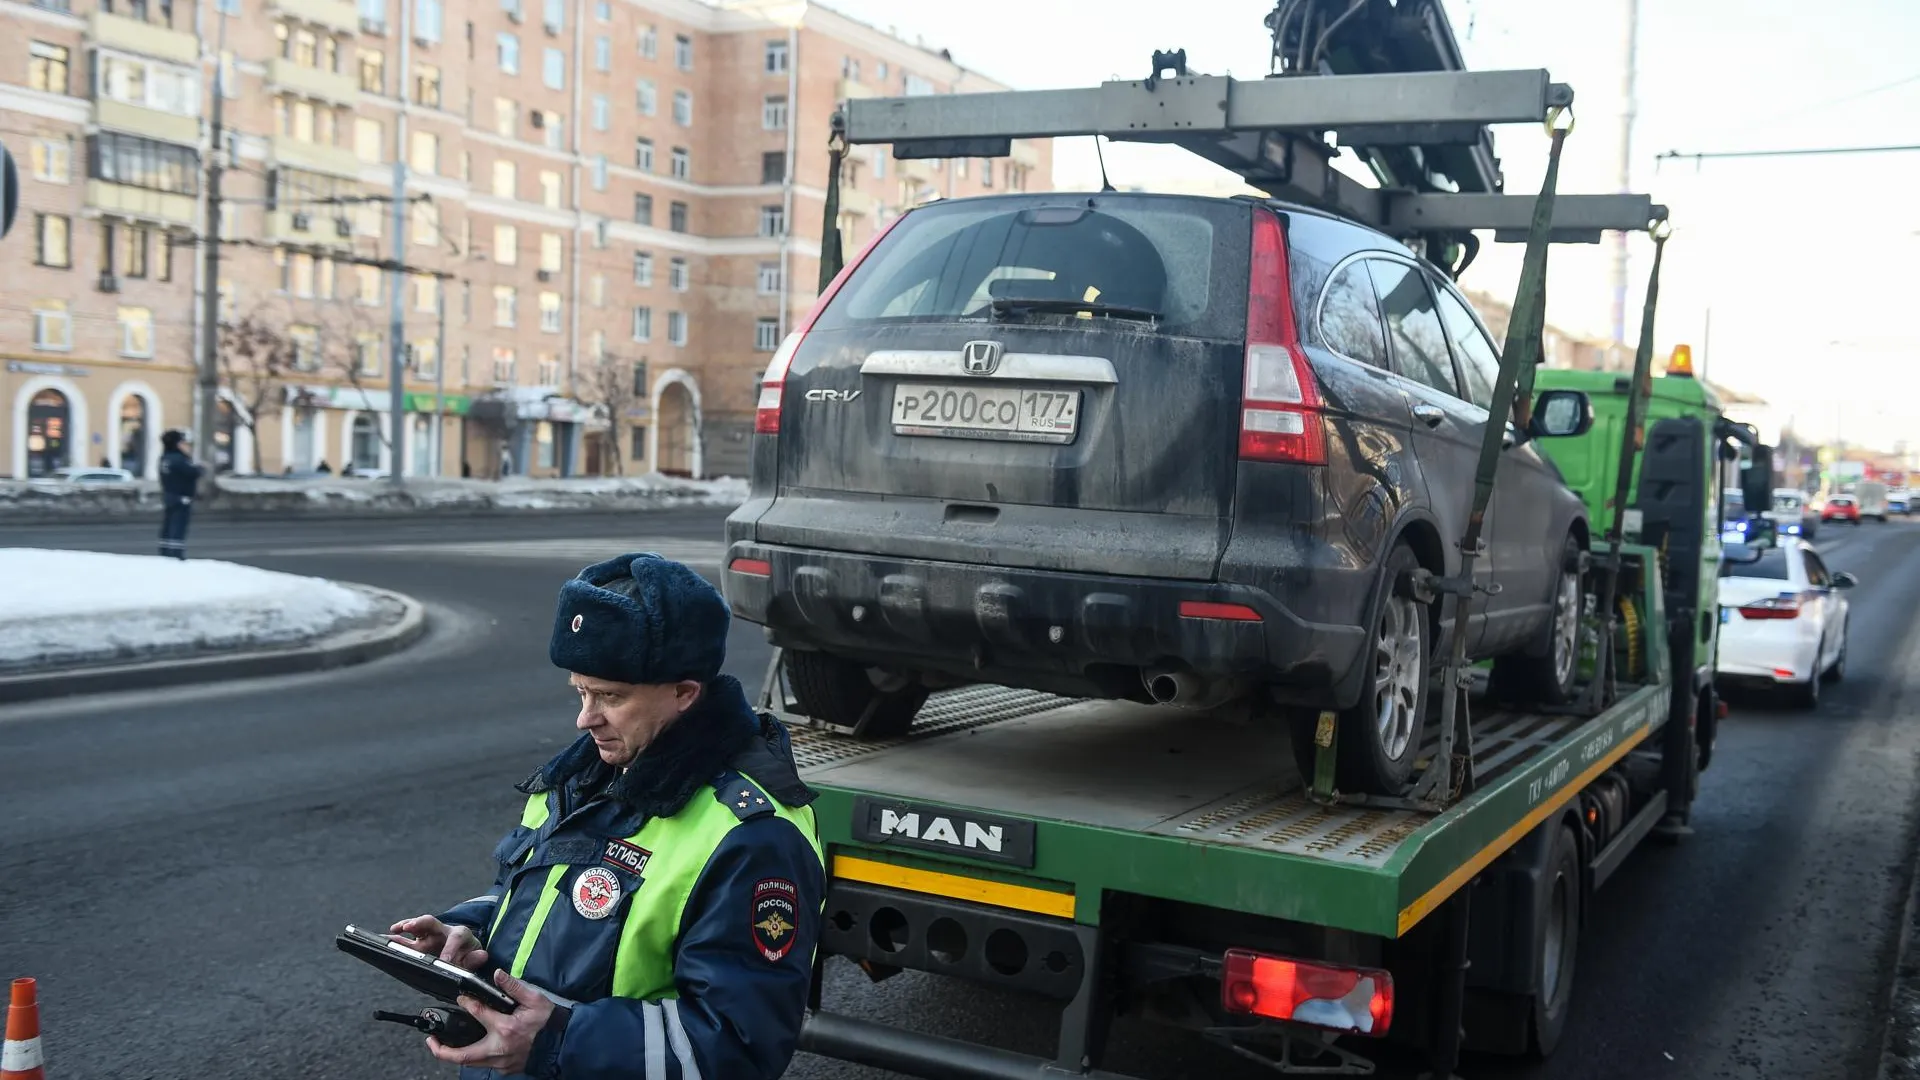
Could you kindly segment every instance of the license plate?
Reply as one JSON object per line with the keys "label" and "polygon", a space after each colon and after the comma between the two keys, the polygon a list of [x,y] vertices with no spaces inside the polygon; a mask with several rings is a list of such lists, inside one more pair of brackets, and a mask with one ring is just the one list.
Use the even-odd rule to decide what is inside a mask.
{"label": "license plate", "polygon": [[894,389],[892,420],[896,434],[909,435],[1069,444],[1076,436],[1080,391],[1042,387],[1001,387],[961,384],[901,384]]}

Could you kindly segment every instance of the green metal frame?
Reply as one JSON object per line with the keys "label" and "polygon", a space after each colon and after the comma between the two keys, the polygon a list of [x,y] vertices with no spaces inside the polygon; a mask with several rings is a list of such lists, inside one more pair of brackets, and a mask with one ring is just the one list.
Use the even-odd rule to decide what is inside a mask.
{"label": "green metal frame", "polygon": [[1379,811],[1406,815],[1408,831],[1379,865],[1262,850],[1210,840],[1099,827],[1067,821],[1036,819],[1036,864],[1029,874],[962,857],[930,856],[861,844],[853,839],[854,801],[858,796],[911,797],[911,793],[869,791],[816,783],[821,839],[832,854],[1060,891],[1069,886],[1075,894],[1075,922],[1097,926],[1106,892],[1136,894],[1392,938],[1401,935],[1533,828],[1667,722],[1671,698],[1663,598],[1655,550],[1630,543],[1621,548],[1627,564],[1641,567],[1638,601],[1644,613],[1646,680],[1607,710],[1570,727],[1561,737],[1437,815],[1403,811]]}

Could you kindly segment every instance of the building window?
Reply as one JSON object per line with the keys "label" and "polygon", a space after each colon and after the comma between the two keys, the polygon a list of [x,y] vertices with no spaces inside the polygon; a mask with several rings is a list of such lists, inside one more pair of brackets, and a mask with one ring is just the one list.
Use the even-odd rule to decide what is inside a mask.
{"label": "building window", "polygon": [[885,179],[887,170],[887,161],[885,148],[880,146],[873,146],[870,151],[873,170],[875,179]]}
{"label": "building window", "polygon": [[306,325],[295,325],[288,328],[288,338],[293,348],[292,366],[299,371],[311,372],[319,370],[321,357],[319,331],[317,327]]}
{"label": "building window", "polygon": [[762,183],[772,184],[784,182],[786,167],[786,154],[782,151],[762,153]]}
{"label": "building window", "polygon": [[427,131],[415,130],[410,133],[409,165],[417,171],[428,174],[437,174],[439,166],[439,141],[437,135]]}
{"label": "building window", "polygon": [[785,95],[770,95],[763,98],[762,123],[764,130],[785,130],[788,122],[788,103]]}
{"label": "building window", "polygon": [[381,50],[361,49],[358,54],[359,88],[365,92],[384,95],[385,83],[384,54]]}
{"label": "building window", "polygon": [[561,208],[561,177],[557,171],[549,170],[542,170],[540,174],[541,198],[542,204],[550,208],[557,209]]}
{"label": "building window", "polygon": [[760,209],[759,220],[759,235],[765,237],[775,237],[785,234],[785,217],[783,208],[779,206],[764,206]]}
{"label": "building window", "polygon": [[499,135],[510,138],[517,136],[518,103],[509,98],[497,97],[495,104],[495,117],[494,130]]}
{"label": "building window", "polygon": [[648,79],[639,79],[636,85],[636,107],[641,115],[650,117],[656,115],[657,109],[657,89],[653,81]]}
{"label": "building window", "polygon": [[968,159],[962,158],[956,158],[954,161],[954,170],[956,178],[961,179],[965,179],[968,174]]}
{"label": "building window", "polygon": [[675,257],[670,260],[669,269],[669,287],[672,292],[687,292],[690,283],[689,264],[685,258]]}
{"label": "building window", "polygon": [[676,67],[683,71],[693,71],[693,43],[690,37],[683,35],[676,35],[674,53]]}
{"label": "building window", "polygon": [[543,7],[543,21],[546,28],[551,32],[556,32],[564,27],[565,0],[544,0]]}
{"label": "building window", "polygon": [[[150,244],[149,230],[142,226],[124,225],[117,228],[109,227],[109,235],[114,247],[114,259],[112,264],[123,277],[142,279],[148,277]],[[309,295],[311,295],[311,265],[309,264]]]}
{"label": "building window", "polygon": [[[173,68],[145,60],[104,53],[93,66],[95,73],[95,89],[97,96],[181,116],[199,117],[201,111],[198,74],[190,70]],[[58,67],[59,78],[65,79],[66,66],[63,60]],[[32,59],[36,63],[47,59],[36,54]],[[59,54],[67,55],[63,47]]]}
{"label": "building window", "polygon": [[520,45],[518,37],[511,33],[499,32],[496,39],[498,65],[503,74],[516,75],[520,73]]}
{"label": "building window", "polygon": [[150,358],[154,353],[154,323],[151,309],[143,307],[119,307],[117,314],[121,337],[119,353],[127,357]]}
{"label": "building window", "polygon": [[636,286],[645,287],[651,287],[653,283],[653,257],[650,252],[636,251],[633,257],[633,281]]}
{"label": "building window", "polygon": [[492,192],[495,196],[512,199],[516,197],[517,181],[517,166],[512,160],[500,159],[493,162],[492,177]]}
{"label": "building window", "polygon": [[360,265],[355,267],[356,279],[355,301],[365,306],[378,306],[381,302],[382,271],[376,267]]}
{"label": "building window", "polygon": [[413,310],[418,313],[433,314],[438,311],[440,298],[440,280],[431,274],[417,273],[412,275],[413,293]]}
{"label": "building window", "polygon": [[71,251],[71,218],[63,215],[35,213],[35,261],[37,265],[59,268],[70,268],[72,264]]}
{"label": "building window", "polygon": [[887,63],[883,60],[876,62],[876,68],[877,78],[883,82],[889,77],[889,68]]}
{"label": "building window", "polygon": [[904,86],[905,96],[926,96],[931,95],[935,92],[933,84],[929,80],[908,72],[904,77]]}
{"label": "building window", "polygon": [[[558,386],[560,379],[558,359],[551,353],[538,353],[538,384],[544,386]],[[541,447],[540,464],[550,468],[553,464],[551,425],[546,423],[540,424],[543,446]]]}
{"label": "building window", "polygon": [[89,139],[90,176],[115,183],[176,194],[198,195],[200,165],[198,155],[193,149],[134,136],[103,132]]}
{"label": "building window", "polygon": [[515,286],[498,285],[494,287],[494,323],[495,327],[514,328],[517,322],[517,298]]}
{"label": "building window", "polygon": [[355,117],[354,143],[356,156],[361,162],[378,164],[382,161],[384,145],[384,129],[381,120],[367,117]]}
{"label": "building window", "polygon": [[493,349],[493,382],[497,385],[501,384],[510,385],[515,382],[515,353],[512,348],[497,346]]}
{"label": "building window", "polygon": [[775,262],[763,262],[758,264],[756,281],[758,294],[764,296],[777,295],[781,290],[782,275],[780,263]]}
{"label": "building window", "polygon": [[494,228],[494,260],[501,265],[517,265],[517,227],[507,224],[496,224]]}
{"label": "building window", "polygon": [[595,7],[595,20],[603,23],[611,21],[611,5],[609,0],[596,0]]}
{"label": "building window", "polygon": [[539,269],[550,274],[558,274],[562,267],[562,238],[557,233],[542,233],[540,240],[540,260]]}
{"label": "building window", "polygon": [[673,107],[673,121],[680,126],[690,126],[692,122],[693,101],[691,92],[684,90],[676,90],[674,94]]}
{"label": "building window", "polygon": [[540,331],[550,333],[559,333],[561,329],[561,298],[558,292],[542,291],[538,295],[538,301],[540,317]]}
{"label": "building window", "polygon": [[541,119],[536,125],[541,127],[543,134],[542,143],[547,149],[560,150],[564,139],[564,132],[562,126],[562,115],[556,112],[546,111],[538,114]]}
{"label": "building window", "polygon": [[543,84],[550,89],[563,90],[566,84],[566,55],[561,49],[548,47],[543,52]]}
{"label": "building window", "polygon": [[356,364],[357,374],[364,376],[377,376],[381,374],[383,352],[381,336],[377,332],[363,331],[356,334],[355,343]]}
{"label": "building window", "polygon": [[670,343],[676,346],[685,346],[687,342],[687,319],[684,312],[676,311],[670,311],[668,317],[668,338]]}
{"label": "building window", "polygon": [[657,50],[658,38],[657,27],[649,25],[639,29],[637,46],[639,56],[644,59],[652,60],[657,58]]}
{"label": "building window", "polygon": [[755,327],[755,350],[762,352],[772,352],[778,347],[779,327],[777,318],[756,318]]}
{"label": "building window", "polygon": [[632,380],[633,392],[636,397],[643,400],[647,399],[649,395],[648,380],[648,366],[646,360],[641,360],[634,363],[632,367]]}
{"label": "building window", "polygon": [[597,155],[592,161],[590,167],[592,188],[597,191],[604,191],[607,186],[607,162],[604,155]]}
{"label": "building window", "polygon": [[597,70],[603,72],[611,71],[612,45],[610,37],[603,35],[597,35],[594,40],[593,52],[594,56],[594,65]]}
{"label": "building window", "polygon": [[426,202],[414,203],[412,214],[413,243],[417,246],[438,247],[441,241],[440,221],[437,204]]}
{"label": "building window", "polygon": [[671,176],[676,179],[685,180],[689,178],[690,172],[690,157],[688,149],[683,147],[675,147],[671,149],[670,162]]}
{"label": "building window", "polygon": [[637,463],[644,461],[646,456],[647,441],[647,428],[643,426],[635,426],[631,431],[631,460]]}
{"label": "building window", "polygon": [[641,171],[651,173],[654,168],[654,146],[652,140],[642,137],[637,137],[635,144],[635,167]]}
{"label": "building window", "polygon": [[856,83],[860,80],[860,63],[857,59],[850,56],[843,56],[842,77]]}
{"label": "building window", "polygon": [[72,343],[72,322],[66,301],[54,299],[35,300],[32,307],[33,329],[33,344],[36,349],[59,351],[70,351]]}
{"label": "building window", "polygon": [[606,356],[605,343],[605,335],[603,331],[595,330],[588,337],[588,353],[590,358],[597,363],[603,362]]}
{"label": "building window", "polygon": [[591,123],[593,128],[598,131],[606,131],[610,126],[610,103],[607,97],[596,93],[591,100]]}
{"label": "building window", "polygon": [[606,279],[603,274],[596,273],[589,278],[588,287],[588,298],[590,305],[596,308],[605,307]]}
{"label": "building window", "polygon": [[653,219],[653,198],[650,194],[642,193],[635,193],[634,200],[634,222],[651,226]]}
{"label": "building window", "polygon": [[434,379],[438,374],[438,342],[431,338],[415,338],[408,346],[411,357],[411,366],[414,376],[421,379]]}
{"label": "building window", "polygon": [[421,40],[430,44],[439,42],[442,38],[443,9],[442,0],[416,0],[416,8],[413,32]]}
{"label": "building window", "polygon": [[784,40],[770,40],[765,42],[764,53],[764,73],[771,75],[786,74],[789,65],[788,42]]}
{"label": "building window", "polygon": [[993,164],[992,159],[980,159],[981,186],[985,188],[993,188]]}
{"label": "building window", "polygon": [[35,41],[30,42],[28,86],[34,90],[63,95],[69,93],[70,51],[67,47]]}
{"label": "building window", "polygon": [[636,306],[632,313],[632,337],[635,342],[645,343],[651,341],[651,333],[652,313],[650,307],[642,306]]}
{"label": "building window", "polygon": [[689,231],[688,214],[688,203],[677,201],[670,203],[669,224],[669,230],[678,233],[685,233]]}

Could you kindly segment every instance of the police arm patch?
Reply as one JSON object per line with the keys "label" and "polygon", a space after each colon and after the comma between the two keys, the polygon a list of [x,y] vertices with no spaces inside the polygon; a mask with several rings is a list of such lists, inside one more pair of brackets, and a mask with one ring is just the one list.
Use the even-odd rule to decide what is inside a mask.
{"label": "police arm patch", "polygon": [[753,888],[750,931],[754,946],[761,956],[769,962],[778,962],[789,954],[797,938],[797,890],[792,881],[776,878],[759,881]]}

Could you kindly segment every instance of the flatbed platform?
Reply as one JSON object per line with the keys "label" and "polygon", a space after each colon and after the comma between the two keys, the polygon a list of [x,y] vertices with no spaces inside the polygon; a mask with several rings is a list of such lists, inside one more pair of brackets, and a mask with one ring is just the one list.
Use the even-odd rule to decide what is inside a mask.
{"label": "flatbed platform", "polygon": [[[1478,789],[1442,813],[1320,804],[1307,796],[1280,723],[1234,722],[1223,715],[1114,701],[1079,701],[999,687],[968,687],[932,697],[907,737],[867,743],[817,727],[792,732],[804,779],[821,792],[819,820],[836,879],[953,895],[1097,925],[1103,893],[1110,889],[1396,938],[1666,722],[1669,702],[1664,686],[1624,690],[1618,703],[1598,716],[1489,712],[1474,719]],[[995,824],[1014,835],[996,852],[985,838]],[[894,831],[881,836],[871,823],[890,811]],[[949,826],[934,836],[931,823],[944,817]]]}

